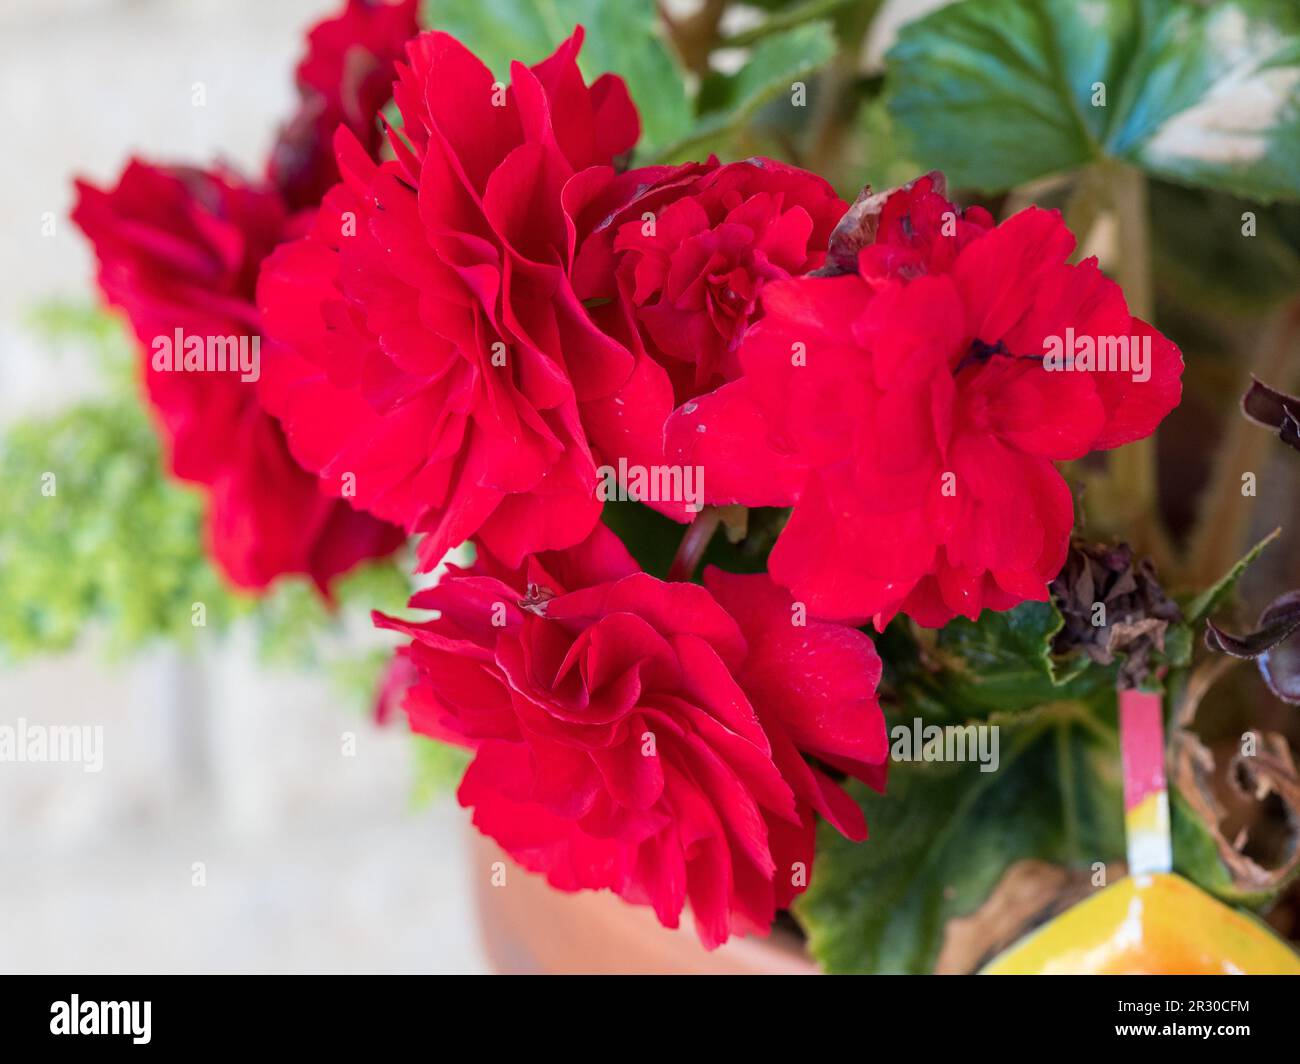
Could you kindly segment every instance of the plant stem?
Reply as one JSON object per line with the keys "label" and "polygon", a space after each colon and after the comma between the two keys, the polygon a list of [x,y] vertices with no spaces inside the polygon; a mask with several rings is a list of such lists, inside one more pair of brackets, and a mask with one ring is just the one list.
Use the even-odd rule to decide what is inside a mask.
{"label": "plant stem", "polygon": [[657,5],[658,9],[673,45],[686,67],[699,78],[708,73],[710,52],[718,45],[718,30],[720,21],[727,5],[727,0],[706,0],[700,10],[691,16],[675,21],[662,1]]}
{"label": "plant stem", "polygon": [[705,507],[688,527],[679,546],[667,575],[668,581],[691,581],[713,536],[721,522],[721,514],[716,507]]}
{"label": "plant stem", "polygon": [[1082,258],[1090,236],[1098,218],[1106,207],[1107,199],[1106,179],[1104,174],[1098,167],[1089,167],[1079,174],[1066,202],[1063,214],[1064,222],[1076,238],[1077,244],[1071,259],[1076,262]]}
{"label": "plant stem", "polygon": [[880,5],[880,0],[864,0],[855,7],[836,12],[836,32],[839,44],[836,54],[822,72],[807,152],[808,166],[837,186],[839,163],[848,135],[849,125],[859,109],[857,100],[850,106],[849,96],[855,89],[863,45]]}
{"label": "plant stem", "polygon": [[1154,313],[1146,180],[1142,173],[1130,167],[1115,164],[1109,168],[1113,202],[1119,228],[1120,258],[1117,269],[1131,311],[1138,317],[1149,319]]}
{"label": "plant stem", "polygon": [[[1118,277],[1133,315],[1149,322],[1153,316],[1154,306],[1146,181],[1141,171],[1118,164],[1106,164],[1112,205],[1116,215],[1119,246]],[[1154,434],[1111,452],[1108,462],[1117,497],[1125,508],[1124,525],[1132,530],[1135,545],[1141,552],[1151,555],[1158,569],[1167,573],[1174,561],[1173,550],[1160,518],[1159,509],[1156,436]]]}

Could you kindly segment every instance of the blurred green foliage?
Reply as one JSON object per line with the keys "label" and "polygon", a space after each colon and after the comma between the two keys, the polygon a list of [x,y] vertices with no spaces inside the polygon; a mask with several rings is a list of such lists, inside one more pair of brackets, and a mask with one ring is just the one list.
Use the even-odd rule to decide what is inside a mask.
{"label": "blurred green foliage", "polygon": [[[111,657],[122,657],[157,641],[192,649],[237,622],[252,626],[255,644],[265,664],[319,669],[357,711],[369,711],[392,652],[370,626],[369,610],[402,613],[412,588],[408,552],[358,567],[335,582],[336,606],[328,606],[307,578],[282,578],[265,596],[255,597],[229,588],[205,555],[202,493],[165,475],[157,436],[137,387],[133,354],[120,324],[108,313],[76,305],[47,304],[30,315],[31,327],[55,358],[68,358],[73,347],[91,353],[104,382],[102,394],[51,414],[21,420],[0,432],[0,517],[0,661],[69,650],[94,631]],[[413,735],[413,799],[422,803],[454,789],[468,757],[459,749]],[[205,626],[192,625],[194,603],[205,605]],[[54,474],[52,495],[41,493],[48,473]]]}
{"label": "blurred green foliage", "polygon": [[0,441],[0,478],[7,488],[0,500],[0,651],[11,658],[70,648],[92,623],[103,626],[112,652],[124,652],[160,636],[191,643],[201,630],[191,627],[191,608],[196,601],[206,604],[209,625],[218,629],[252,606],[227,592],[202,551],[202,502],[199,496],[162,475],[157,439],[141,402],[130,386],[128,349],[113,319],[78,308],[48,306],[33,316],[33,326],[52,349],[74,342],[90,347],[98,357],[108,385],[105,397],[9,426]]}
{"label": "blurred green foliage", "polygon": [[[54,358],[70,359],[73,347],[90,354],[103,379],[103,393],[45,416],[31,417],[9,425],[0,436],[0,480],[7,488],[0,500],[0,655],[11,660],[70,649],[92,630],[101,633],[108,653],[119,657],[156,640],[191,647],[237,620],[253,625],[259,650],[267,661],[322,665],[368,700],[380,665],[370,651],[358,657],[348,626],[369,631],[369,609],[401,610],[411,588],[401,556],[360,567],[336,583],[337,608],[329,608],[306,578],[281,579],[269,594],[258,598],[229,588],[205,555],[202,495],[165,474],[157,436],[138,388],[131,350],[118,322],[107,313],[52,303],[31,316],[31,326]],[[194,604],[204,604],[205,626],[193,625]]]}
{"label": "blurred green foliage", "polygon": [[419,807],[456,789],[472,756],[465,748],[438,741],[419,734],[413,734],[412,739],[415,764],[414,768],[415,780],[412,797],[413,804]]}

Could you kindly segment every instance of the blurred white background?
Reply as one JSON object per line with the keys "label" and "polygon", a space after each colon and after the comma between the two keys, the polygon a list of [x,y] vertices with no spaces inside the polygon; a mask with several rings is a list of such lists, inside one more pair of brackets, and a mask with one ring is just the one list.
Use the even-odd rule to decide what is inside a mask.
{"label": "blurred white background", "polygon": [[[410,749],[400,725],[381,731],[344,706],[323,678],[259,668],[247,633],[234,633],[189,661],[165,649],[110,667],[92,644],[67,657],[0,671],[0,723],[99,724],[104,728],[104,771],[86,774],[79,765],[0,763],[0,970],[15,972],[484,971],[469,889],[466,816],[449,796],[423,811],[412,808]],[[0,232],[0,421],[66,403],[95,385],[72,355],[54,360],[19,328],[23,312],[47,297],[87,298],[92,292],[92,260],[87,245],[67,219],[73,173],[112,183],[131,152],[155,161],[204,163],[219,157],[256,174],[278,124],[293,108],[292,73],[305,27],[337,6],[335,0],[4,0],[0,7]],[[54,237],[41,236],[41,218],[49,210],[59,219]],[[190,87],[206,84],[207,107],[192,107]],[[342,756],[345,732],[356,733],[356,757]],[[194,862],[204,863],[206,886],[192,886]]]}

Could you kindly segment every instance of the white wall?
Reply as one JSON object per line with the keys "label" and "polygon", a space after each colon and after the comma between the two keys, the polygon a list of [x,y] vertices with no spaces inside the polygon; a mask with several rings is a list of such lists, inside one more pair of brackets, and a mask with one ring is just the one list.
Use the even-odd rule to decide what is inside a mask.
{"label": "white wall", "polygon": [[[424,812],[411,810],[409,750],[399,727],[380,732],[339,701],[322,678],[259,670],[247,632],[185,661],[165,649],[118,667],[105,666],[95,647],[0,674],[0,722],[103,725],[104,771],[89,775],[76,765],[0,764],[0,971],[482,971],[464,861],[465,816],[449,799]],[[202,163],[218,156],[256,171],[280,120],[293,106],[291,74],[302,28],[335,4],[326,0],[5,0],[0,10],[0,319],[0,420],[55,406],[94,388],[93,377],[74,354],[55,363],[17,327],[23,309],[48,296],[89,294],[92,257],[67,219],[73,173],[111,181],[132,151],[154,159]],[[60,221],[53,238],[40,236],[42,211],[56,211]],[[191,107],[191,85],[206,83],[207,108]],[[356,732],[356,757],[343,757],[341,735]],[[193,862],[205,865],[206,886],[193,886]]]}

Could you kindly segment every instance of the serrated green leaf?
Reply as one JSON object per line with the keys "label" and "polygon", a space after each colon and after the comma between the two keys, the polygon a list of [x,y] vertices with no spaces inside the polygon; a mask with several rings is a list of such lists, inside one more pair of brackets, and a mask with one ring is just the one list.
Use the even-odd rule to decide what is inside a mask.
{"label": "serrated green leaf", "polygon": [[1236,0],[1208,5],[1185,0],[965,0],[905,26],[888,57],[890,111],[909,132],[921,162],[945,170],[954,183],[997,190],[1108,158],[1122,160],[1156,175],[1265,200],[1300,197],[1300,8],[1289,0]]}
{"label": "serrated green leaf", "polygon": [[1187,624],[1194,628],[1216,611],[1219,606],[1233,590],[1246,569],[1255,561],[1266,546],[1279,536],[1282,529],[1278,528],[1262,539],[1223,576],[1216,583],[1193,598],[1182,608]]}
{"label": "serrated green leaf", "polygon": [[693,120],[682,74],[669,53],[660,33],[653,0],[493,0],[424,0],[422,25],[453,34],[475,53],[504,81],[508,81],[509,65],[515,60],[531,65],[543,59],[580,24],[587,32],[578,63],[588,81],[608,71],[623,77],[641,116],[642,132],[638,153],[646,156],[687,134]]}
{"label": "serrated green leaf", "polygon": [[717,109],[704,116],[687,137],[663,150],[660,157],[666,161],[676,161],[689,157],[702,146],[724,143],[728,137],[751,121],[760,110],[783,94],[791,94],[794,83],[805,78],[831,59],[837,49],[832,24],[824,20],[799,25],[785,32],[766,37],[753,49],[744,65],[728,82]]}
{"label": "serrated green leaf", "polygon": [[1177,668],[1185,666],[1190,663],[1194,638],[1194,632],[1190,625],[1183,623],[1171,625],[1165,636],[1163,655],[1164,660],[1172,667]]}
{"label": "serrated green leaf", "polygon": [[925,664],[918,661],[910,668],[903,662],[900,679],[907,694],[928,717],[938,720],[964,720],[989,714],[1022,712],[1048,702],[1072,698],[1087,699],[1114,686],[1114,670],[1090,663],[1085,659],[1058,660],[1052,656],[1052,640],[1064,623],[1054,603],[1026,602],[1006,612],[985,611],[976,623],[960,617],[939,630]]}
{"label": "serrated green leaf", "polygon": [[825,20],[800,25],[788,31],[765,38],[754,48],[746,62],[732,79],[730,106],[733,112],[751,114],[779,92],[790,90],[792,82],[828,61],[835,52],[835,39],[832,25]]}
{"label": "serrated green leaf", "polygon": [[883,797],[858,784],[852,788],[866,815],[871,837],[861,844],[848,842],[824,824],[819,831],[817,857],[809,889],[795,904],[795,914],[808,932],[811,954],[829,972],[922,973],[932,970],[948,920],[971,913],[984,902],[1011,862],[1027,858],[1082,867],[1119,858],[1123,852],[1122,800],[1112,703],[1105,725],[1087,707],[1062,702],[1018,717],[996,719],[1001,728],[1000,763],[996,772],[981,773],[976,763],[892,763],[887,792]]}

